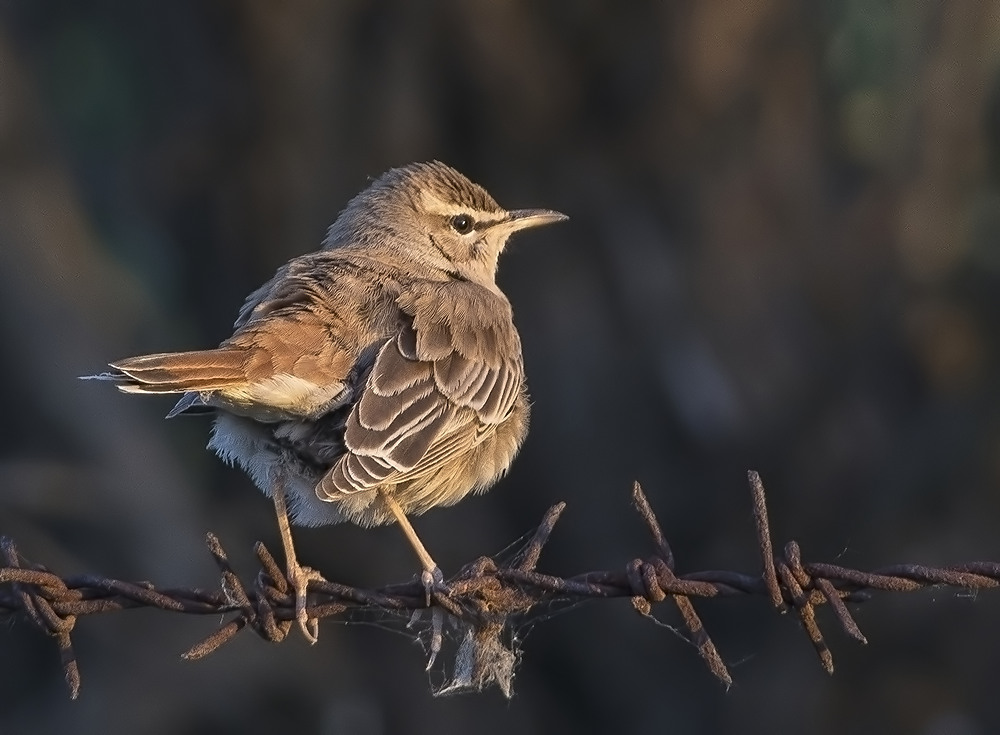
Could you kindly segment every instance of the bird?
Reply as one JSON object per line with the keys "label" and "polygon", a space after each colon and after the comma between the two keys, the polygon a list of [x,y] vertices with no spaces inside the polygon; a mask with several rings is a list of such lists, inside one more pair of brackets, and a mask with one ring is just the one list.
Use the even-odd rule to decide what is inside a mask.
{"label": "bird", "polygon": [[528,432],[529,405],[520,340],[509,301],[496,283],[498,260],[513,233],[569,218],[551,209],[504,210],[484,188],[436,159],[387,170],[347,204],[328,230],[319,250],[293,258],[244,301],[231,336],[213,349],[140,355],[110,362],[108,371],[83,378],[109,381],[126,394],[182,394],[167,418],[189,414],[215,414],[208,447],[229,465],[241,468],[273,503],[295,600],[295,621],[310,644],[318,639],[318,620],[307,615],[309,582],[325,580],[319,572],[298,562],[290,526],[326,526],[348,521],[364,527],[398,523],[417,556],[429,606],[432,590],[443,588],[443,574],[407,519],[435,507],[453,505],[470,493],[484,492],[507,472]]}

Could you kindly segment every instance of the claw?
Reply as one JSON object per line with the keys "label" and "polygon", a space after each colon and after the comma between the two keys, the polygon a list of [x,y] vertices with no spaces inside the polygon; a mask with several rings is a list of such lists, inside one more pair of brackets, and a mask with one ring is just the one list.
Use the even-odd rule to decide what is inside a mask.
{"label": "claw", "polygon": [[295,618],[304,636],[311,646],[318,641],[318,618],[309,618],[307,611],[307,598],[309,582],[314,581],[326,582],[325,578],[317,571],[308,567],[303,567],[296,564],[288,569],[288,576],[295,593]]}
{"label": "claw", "polygon": [[425,671],[431,671],[438,654],[441,650],[443,641],[443,632],[444,614],[442,610],[438,608],[434,608],[431,612],[431,619],[432,629],[431,640],[429,648],[429,656]]}
{"label": "claw", "polygon": [[443,645],[443,630],[445,619],[445,612],[439,606],[428,609],[415,609],[407,625],[407,629],[414,629],[422,619],[425,613],[429,612],[431,627],[431,632],[428,650],[428,661],[425,670],[430,672]]}
{"label": "claw", "polygon": [[426,596],[426,606],[431,607],[433,593],[443,593],[448,589],[444,583],[444,577],[440,568],[436,565],[430,570],[423,570],[421,573],[421,581],[424,587]]}

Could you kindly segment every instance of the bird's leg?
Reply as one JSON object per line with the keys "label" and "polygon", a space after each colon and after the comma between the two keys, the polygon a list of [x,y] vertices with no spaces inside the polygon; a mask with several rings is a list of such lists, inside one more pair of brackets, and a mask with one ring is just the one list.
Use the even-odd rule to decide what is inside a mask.
{"label": "bird's leg", "polygon": [[281,482],[275,482],[272,495],[286,559],[287,575],[295,594],[295,605],[296,619],[303,634],[310,644],[315,644],[318,639],[318,618],[308,618],[306,608],[308,585],[310,581],[326,581],[318,571],[300,565],[297,559],[292,538],[286,503],[286,496]]}
{"label": "bird's leg", "polygon": [[384,489],[379,489],[378,493],[385,505],[395,518],[416,554],[423,568],[421,575],[421,580],[425,588],[427,605],[430,607],[432,591],[442,588],[444,580],[442,572],[420,540],[399,504]]}

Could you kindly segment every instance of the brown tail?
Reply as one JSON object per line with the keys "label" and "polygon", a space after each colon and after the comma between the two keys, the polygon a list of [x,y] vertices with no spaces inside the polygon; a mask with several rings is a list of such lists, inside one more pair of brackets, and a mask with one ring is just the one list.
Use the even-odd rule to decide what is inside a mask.
{"label": "brown tail", "polygon": [[129,393],[181,393],[191,391],[207,391],[216,390],[244,382],[246,378],[246,358],[243,351],[235,349],[216,349],[212,350],[154,354],[123,359],[109,364],[113,371],[88,378],[107,380],[115,383],[119,390]]}

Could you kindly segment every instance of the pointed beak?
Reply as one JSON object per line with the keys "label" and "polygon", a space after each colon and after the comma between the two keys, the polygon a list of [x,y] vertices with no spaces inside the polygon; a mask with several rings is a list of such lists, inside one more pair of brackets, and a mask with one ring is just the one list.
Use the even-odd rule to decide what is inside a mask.
{"label": "pointed beak", "polygon": [[568,216],[557,211],[544,209],[524,209],[510,211],[503,224],[512,233],[521,230],[567,220]]}

